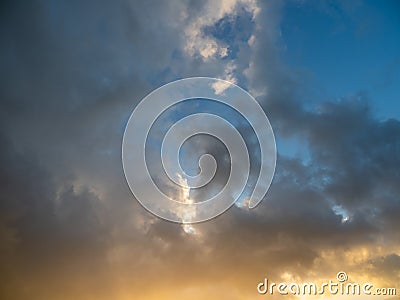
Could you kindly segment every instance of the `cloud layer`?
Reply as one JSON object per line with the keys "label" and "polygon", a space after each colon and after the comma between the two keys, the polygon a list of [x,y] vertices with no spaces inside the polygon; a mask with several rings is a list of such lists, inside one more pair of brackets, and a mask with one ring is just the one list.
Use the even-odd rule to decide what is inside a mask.
{"label": "cloud layer", "polygon": [[[400,281],[400,218],[400,120],[378,120],[370,107],[368,95],[361,92],[334,101],[321,99],[307,101],[308,84],[300,71],[290,69],[281,58],[280,29],[283,2],[232,1],[207,1],[73,1],[3,2],[1,13],[1,94],[0,109],[1,171],[0,256],[1,272],[0,295],[5,299],[209,299],[255,299],[257,282],[267,275],[276,280],[294,278],[303,281],[333,279],[338,271],[345,270],[352,280],[368,280],[384,286],[396,286]],[[305,150],[301,155],[287,156],[280,144],[276,176],[267,197],[255,211],[238,205],[214,220],[194,226],[192,230],[157,219],[142,208],[132,196],[125,182],[121,162],[121,141],[125,124],[133,108],[151,90],[172,80],[189,76],[211,76],[227,79],[247,88],[264,107],[279,141],[295,141],[295,146]]]}

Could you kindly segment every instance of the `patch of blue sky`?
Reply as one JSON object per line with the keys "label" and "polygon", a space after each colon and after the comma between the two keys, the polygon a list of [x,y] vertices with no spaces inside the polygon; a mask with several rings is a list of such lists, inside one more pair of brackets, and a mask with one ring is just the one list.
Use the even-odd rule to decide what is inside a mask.
{"label": "patch of blue sky", "polygon": [[[248,195],[250,191],[250,188],[260,169],[261,152],[257,137],[249,122],[237,111],[222,103],[207,99],[189,99],[174,105],[160,115],[150,130],[146,143],[146,149],[152,150],[145,153],[151,162],[161,157],[161,147],[162,139],[171,126],[181,119],[189,115],[196,113],[206,113],[218,115],[228,121],[239,131],[245,142],[249,153],[251,163],[250,170],[250,176],[248,186],[244,191],[244,195]],[[179,154],[181,161],[185,161],[185,151],[181,151]],[[190,170],[194,166],[189,166]]]}
{"label": "patch of blue sky", "polygon": [[241,43],[247,43],[251,35],[254,30],[254,23],[253,19],[252,14],[244,9],[242,9],[235,16],[229,15],[225,16],[212,26],[208,26],[203,29],[204,34],[212,36],[223,43],[228,46],[228,54],[224,59],[236,59],[239,51],[239,47]]}
{"label": "patch of blue sky", "polygon": [[308,145],[305,141],[301,141],[299,137],[284,137],[280,135],[275,135],[277,151],[279,156],[283,156],[287,158],[300,158],[304,164],[308,164],[311,160],[311,157],[309,151]]}
{"label": "patch of blue sky", "polygon": [[285,62],[295,69],[310,73],[313,79],[314,85],[321,100],[332,100],[357,94],[361,91],[366,92],[371,102],[371,106],[379,119],[400,118],[400,13],[400,3],[396,1],[368,1],[356,3],[336,2],[311,3],[305,2],[289,1],[284,10],[281,27],[283,56]]}
{"label": "patch of blue sky", "polygon": [[191,114],[198,113],[206,113],[218,115],[228,121],[236,128],[237,128],[243,137],[251,152],[252,157],[259,161],[260,157],[260,150],[257,137],[248,121],[238,112],[227,105],[208,99],[188,99],[173,106],[162,114],[153,125],[147,140],[147,142],[153,145],[153,146],[160,145],[161,141],[160,137],[165,136],[166,133],[171,125],[183,118]]}

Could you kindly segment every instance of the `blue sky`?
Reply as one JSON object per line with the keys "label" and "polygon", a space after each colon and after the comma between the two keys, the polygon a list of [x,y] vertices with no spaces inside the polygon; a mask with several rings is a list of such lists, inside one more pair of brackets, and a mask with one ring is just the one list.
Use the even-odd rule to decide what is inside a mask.
{"label": "blue sky", "polygon": [[293,68],[302,70],[309,77],[315,87],[316,93],[325,98],[320,100],[335,99],[365,92],[377,117],[383,119],[400,117],[400,5],[398,1],[367,1],[363,3],[356,1],[339,2],[295,1],[290,1],[284,5],[281,26],[282,41],[280,45],[283,49],[282,54],[284,61]]}

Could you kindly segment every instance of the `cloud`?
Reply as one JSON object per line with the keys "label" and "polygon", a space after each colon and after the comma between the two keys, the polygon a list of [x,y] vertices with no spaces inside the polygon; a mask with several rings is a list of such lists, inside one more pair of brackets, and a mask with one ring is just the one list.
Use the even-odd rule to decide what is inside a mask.
{"label": "cloud", "polygon": [[[1,213],[0,221],[1,281],[0,294],[6,299],[133,299],[175,299],[198,293],[200,298],[253,299],[256,285],[265,275],[278,279],[290,273],[297,278],[331,279],[342,267],[355,278],[365,278],[389,285],[398,284],[399,231],[400,120],[378,120],[369,106],[368,94],[361,93],[335,101],[306,102],[303,95],[308,83],[298,72],[285,65],[279,54],[279,30],[282,2],[229,1],[213,2],[160,1],[74,2],[56,3],[43,1],[39,3],[4,3],[1,17],[2,43],[0,65],[2,70],[0,111]],[[308,158],[279,156],[276,176],[267,197],[255,211],[235,206],[217,219],[192,226],[198,235],[185,234],[181,226],[159,220],[143,209],[129,192],[122,171],[120,152],[123,130],[130,113],[140,99],[154,88],[171,80],[188,76],[214,76],[237,82],[247,88],[262,104],[278,137],[284,139],[296,138],[307,150]],[[200,139],[194,142],[196,149],[214,151],[216,158],[223,160],[227,153],[216,143]],[[224,40],[218,33],[225,25],[246,24],[246,33]],[[345,223],[333,208],[338,205],[349,213],[350,220]],[[224,174],[218,174],[214,188],[225,181]],[[189,156],[198,153],[188,147]]]}

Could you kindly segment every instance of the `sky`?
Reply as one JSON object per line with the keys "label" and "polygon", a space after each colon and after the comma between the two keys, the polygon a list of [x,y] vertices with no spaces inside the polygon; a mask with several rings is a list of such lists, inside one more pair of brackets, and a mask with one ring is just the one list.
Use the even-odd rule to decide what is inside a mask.
{"label": "sky", "polygon": [[[370,296],[371,299],[399,299],[400,289],[400,6],[397,1],[259,1],[255,0],[189,1],[122,0],[118,1],[2,1],[0,5],[0,77],[0,165],[0,295],[2,299],[18,300],[117,299],[301,299],[296,296],[258,295],[256,285],[266,277],[275,282],[326,282],[334,279],[339,271],[345,271],[352,282],[372,282],[376,287],[397,287],[397,296]],[[149,213],[133,196],[125,180],[121,158],[122,137],[130,115],[141,99],[157,88],[172,81],[193,76],[217,77],[237,84],[254,96],[269,118],[277,142],[277,161],[275,175],[266,197],[255,209],[248,209],[245,202],[239,202],[221,215],[209,221],[189,226],[165,221]],[[183,159],[191,168],[200,151],[213,153],[217,161],[225,159],[226,151],[217,141],[200,139],[186,146]],[[186,106],[160,123],[160,127],[194,107]],[[226,180],[226,172],[218,173],[211,193]],[[184,200],[191,195],[184,189],[173,193]],[[318,298],[354,299],[359,297],[324,295]],[[156,150],[157,138],[153,137],[149,150]]]}

